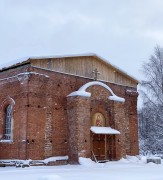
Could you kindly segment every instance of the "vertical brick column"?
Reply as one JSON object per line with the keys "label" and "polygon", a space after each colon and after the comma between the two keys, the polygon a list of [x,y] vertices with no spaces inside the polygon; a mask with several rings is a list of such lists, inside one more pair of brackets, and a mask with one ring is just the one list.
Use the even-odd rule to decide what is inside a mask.
{"label": "vertical brick column", "polygon": [[46,116],[45,131],[45,139],[44,154],[45,158],[51,157],[52,155],[52,104],[53,102],[51,97],[47,97],[47,107]]}
{"label": "vertical brick column", "polygon": [[116,159],[120,159],[122,157],[126,156],[126,135],[127,135],[129,130],[128,127],[128,122],[126,122],[125,112],[124,107],[124,103],[116,102],[114,102],[114,113],[115,129],[119,131],[120,131],[121,134],[119,135],[115,135],[116,154]]}
{"label": "vertical brick column", "polygon": [[86,97],[74,96],[72,97],[68,97],[67,100],[67,110],[68,116],[69,136],[69,162],[74,164],[76,163],[77,165],[78,161],[78,158],[81,157],[90,157],[90,99]]}
{"label": "vertical brick column", "polygon": [[138,135],[138,124],[137,107],[137,99],[138,93],[133,91],[134,92],[126,92],[126,102],[127,116],[129,123],[129,130],[130,128],[129,136],[130,144],[130,148],[128,152],[129,155],[138,155],[139,153]]}
{"label": "vertical brick column", "polygon": [[44,159],[45,157],[45,138],[48,136],[46,135],[47,129],[47,117],[48,105],[47,101],[48,95],[47,97],[48,83],[49,79],[48,76],[42,74],[36,73],[31,73],[30,77],[28,99],[29,99],[28,106],[28,112],[27,137],[28,142],[27,145],[27,152],[28,158],[33,159]]}
{"label": "vertical brick column", "polygon": [[[20,88],[22,93],[21,97],[19,97],[15,98],[16,104],[14,115],[15,117],[14,121],[17,121],[17,124],[14,124],[14,130],[18,130],[16,131],[20,133],[20,136],[18,133],[16,138],[20,139],[19,142],[17,144],[18,151],[18,155],[17,158],[22,159],[27,159],[28,157],[28,147],[27,142],[21,142],[20,141],[20,140],[24,140],[26,141],[27,139],[28,134],[27,129],[28,125],[28,107],[29,103],[28,100],[29,86],[30,76],[29,74],[25,75],[24,73],[24,75],[18,78],[20,84]],[[15,138],[15,133],[14,136]],[[19,118],[20,116],[20,120]]]}

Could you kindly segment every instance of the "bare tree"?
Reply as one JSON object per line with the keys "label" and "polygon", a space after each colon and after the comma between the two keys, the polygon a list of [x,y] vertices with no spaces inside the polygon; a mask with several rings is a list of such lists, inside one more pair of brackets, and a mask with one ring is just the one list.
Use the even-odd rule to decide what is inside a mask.
{"label": "bare tree", "polygon": [[139,125],[140,131],[142,131],[142,127],[145,127],[146,136],[143,136],[141,132],[140,137],[141,141],[143,138],[144,142],[145,143],[141,143],[146,147],[144,149],[152,151],[157,153],[161,151],[163,148],[163,49],[159,47],[156,47],[155,50],[154,55],[152,55],[147,63],[144,63],[142,69],[146,79],[142,81],[141,86],[142,88],[141,93],[143,97],[143,107],[140,111],[139,116]]}

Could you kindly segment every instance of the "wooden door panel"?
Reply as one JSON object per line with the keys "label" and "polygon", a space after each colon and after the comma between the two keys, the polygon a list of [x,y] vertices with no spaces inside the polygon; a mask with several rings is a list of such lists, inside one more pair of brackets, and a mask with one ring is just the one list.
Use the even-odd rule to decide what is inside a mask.
{"label": "wooden door panel", "polygon": [[103,135],[94,135],[93,138],[93,151],[95,156],[97,160],[104,160],[105,158],[105,136]]}

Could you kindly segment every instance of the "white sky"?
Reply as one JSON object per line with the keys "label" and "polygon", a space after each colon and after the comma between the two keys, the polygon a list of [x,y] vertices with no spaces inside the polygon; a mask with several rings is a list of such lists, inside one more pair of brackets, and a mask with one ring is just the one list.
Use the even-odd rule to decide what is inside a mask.
{"label": "white sky", "polygon": [[140,80],[143,79],[140,70],[143,61],[147,61],[153,52],[155,46],[158,45],[163,46],[163,25],[162,21],[163,13],[163,0],[79,0],[0,0],[0,64],[24,57],[33,56],[42,56],[90,53],[96,53],[135,77]]}

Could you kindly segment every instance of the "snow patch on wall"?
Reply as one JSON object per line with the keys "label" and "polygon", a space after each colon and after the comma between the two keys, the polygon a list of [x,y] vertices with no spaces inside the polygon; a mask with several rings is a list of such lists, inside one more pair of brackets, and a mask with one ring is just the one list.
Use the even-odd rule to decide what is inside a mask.
{"label": "snow patch on wall", "polygon": [[4,143],[9,143],[13,142],[13,140],[9,140],[3,139],[1,141],[0,139],[0,144],[1,142]]}
{"label": "snow patch on wall", "polygon": [[97,85],[101,86],[108,90],[112,95],[113,96],[109,96],[108,99],[111,100],[119,102],[125,102],[125,99],[117,96],[117,95],[114,94],[110,87],[103,83],[98,81],[92,81],[94,82],[89,82],[85,84],[81,87],[80,87],[78,91],[73,92],[68,95],[68,97],[73,96],[79,96],[90,97],[91,95],[91,93],[87,92],[86,93],[86,89],[90,87],[90,86]]}
{"label": "snow patch on wall", "polygon": [[[5,79],[5,81],[13,78],[18,78],[19,81],[23,80],[22,79],[22,77],[20,76],[25,76],[25,80],[26,78],[27,80],[30,75],[35,75],[44,76],[48,78],[49,78],[49,76],[45,74],[42,74],[34,72],[26,72],[24,73],[20,73],[16,75],[1,79],[0,80],[0,81],[4,81]],[[24,78],[24,77],[23,77],[23,78]]]}
{"label": "snow patch on wall", "polygon": [[137,91],[131,89],[127,89],[126,92],[133,93],[137,93]]}
{"label": "snow patch on wall", "polygon": [[111,100],[119,102],[125,102],[125,99],[117,96],[115,95],[111,96],[109,96],[109,100]]}
{"label": "snow patch on wall", "polygon": [[91,95],[91,93],[85,91],[81,91],[80,90],[73,92],[67,96],[77,96],[90,97]]}

